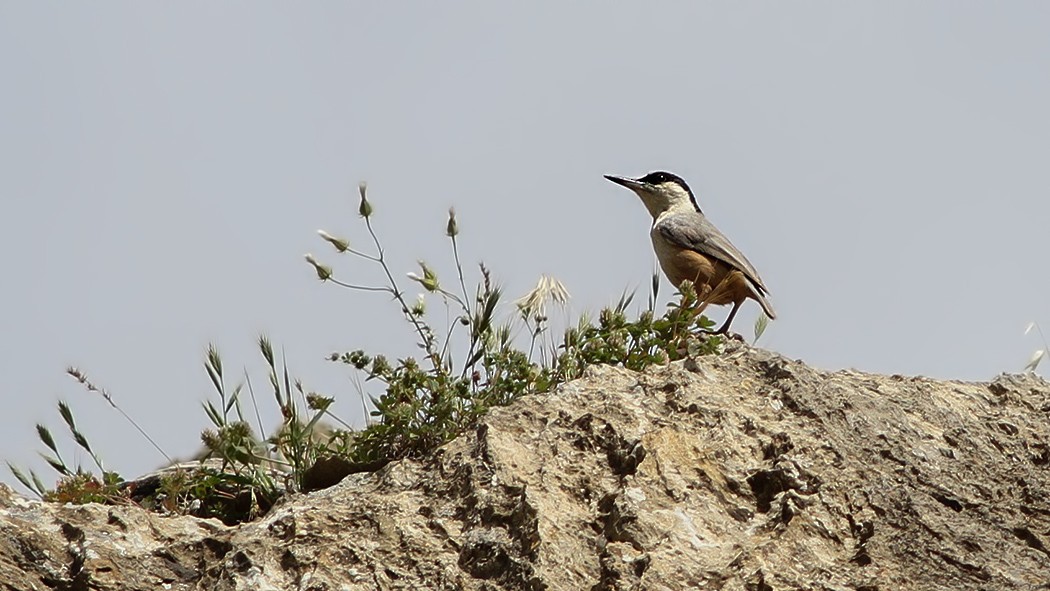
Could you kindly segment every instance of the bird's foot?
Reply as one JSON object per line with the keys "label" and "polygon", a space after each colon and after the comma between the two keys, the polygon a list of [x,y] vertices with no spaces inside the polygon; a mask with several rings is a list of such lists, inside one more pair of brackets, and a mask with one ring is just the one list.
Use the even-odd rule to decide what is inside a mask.
{"label": "bird's foot", "polygon": [[723,327],[724,328],[716,330],[706,329],[698,329],[696,334],[700,335],[717,336],[721,336],[725,338],[742,342],[747,342],[743,335],[733,332],[731,332]]}

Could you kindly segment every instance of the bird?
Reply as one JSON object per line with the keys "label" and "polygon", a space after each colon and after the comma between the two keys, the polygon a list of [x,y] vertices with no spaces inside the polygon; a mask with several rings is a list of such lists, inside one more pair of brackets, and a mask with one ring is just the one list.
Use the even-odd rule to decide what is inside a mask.
{"label": "bird", "polygon": [[650,237],[661,268],[668,279],[676,288],[686,281],[692,282],[703,310],[708,304],[720,305],[733,304],[728,317],[715,334],[727,334],[736,314],[744,301],[749,298],[755,300],[771,320],[776,318],[776,314],[767,297],[768,289],[753,265],[703,214],[693,192],[682,178],[669,172],[657,171],[638,178],[604,175],[607,180],[632,190],[641,200],[653,219]]}

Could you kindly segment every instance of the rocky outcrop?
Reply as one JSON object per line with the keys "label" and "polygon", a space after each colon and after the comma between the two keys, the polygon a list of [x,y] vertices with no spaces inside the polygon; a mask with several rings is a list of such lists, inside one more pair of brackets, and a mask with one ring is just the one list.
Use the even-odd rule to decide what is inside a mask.
{"label": "rocky outcrop", "polygon": [[844,371],[828,373],[734,341],[724,354],[636,373],[604,366],[548,395],[528,397],[488,415],[475,431],[451,442],[426,462],[397,461],[374,473],[352,475],[330,489],[286,499],[258,521],[235,527],[190,517],[162,517],[131,506],[57,506],[0,493],[0,579],[7,589],[404,589],[651,590],[708,589],[745,590],[1050,589],[1050,385],[1035,376],[1003,376],[990,383],[965,383]]}

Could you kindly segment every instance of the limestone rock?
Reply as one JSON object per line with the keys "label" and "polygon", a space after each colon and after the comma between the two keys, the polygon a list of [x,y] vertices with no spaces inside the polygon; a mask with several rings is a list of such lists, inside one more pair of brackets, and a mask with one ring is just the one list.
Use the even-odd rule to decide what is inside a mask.
{"label": "limestone rock", "polygon": [[725,353],[637,373],[602,366],[551,394],[528,397],[488,414],[475,431],[452,441],[426,462],[397,461],[373,473],[353,474],[329,489],[285,499],[259,521],[235,527],[190,517],[164,517],[132,507],[51,505],[25,499],[0,486],[0,577],[5,589],[286,589],[589,590],[594,591],[707,589],[742,590],[1050,589],[1050,385],[1034,376],[1003,376],[990,383],[965,383],[844,371],[829,373],[733,342]]}

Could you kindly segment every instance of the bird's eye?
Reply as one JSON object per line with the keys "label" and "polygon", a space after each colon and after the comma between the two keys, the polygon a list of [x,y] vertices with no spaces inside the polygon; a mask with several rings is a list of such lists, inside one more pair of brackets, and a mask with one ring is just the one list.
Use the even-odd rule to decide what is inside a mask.
{"label": "bird's eye", "polygon": [[662,172],[652,172],[638,180],[655,185],[660,184],[666,182],[670,179],[668,173]]}

